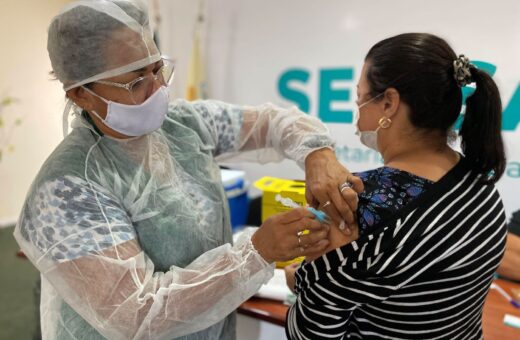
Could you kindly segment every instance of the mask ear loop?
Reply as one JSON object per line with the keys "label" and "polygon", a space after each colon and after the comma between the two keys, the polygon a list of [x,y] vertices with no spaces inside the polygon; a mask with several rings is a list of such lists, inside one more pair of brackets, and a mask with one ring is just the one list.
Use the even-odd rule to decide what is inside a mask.
{"label": "mask ear loop", "polygon": [[[110,105],[110,102],[104,98],[97,94],[87,87],[86,86],[82,86],[85,90],[94,96],[97,97],[103,101],[108,105]],[[105,122],[105,118],[104,120],[95,110],[91,110],[92,113],[99,119],[103,122]]]}
{"label": "mask ear loop", "polygon": [[[67,98],[67,99],[63,113],[62,120],[62,124],[63,138],[64,138],[68,135],[69,125],[69,120],[68,120],[71,109],[73,109],[76,104],[69,98]],[[84,86],[82,86],[84,89],[93,95],[99,98],[108,104],[108,101],[104,98],[100,96],[88,88]],[[100,120],[104,122],[104,119],[100,117],[100,115],[96,112],[92,110],[92,111]]]}

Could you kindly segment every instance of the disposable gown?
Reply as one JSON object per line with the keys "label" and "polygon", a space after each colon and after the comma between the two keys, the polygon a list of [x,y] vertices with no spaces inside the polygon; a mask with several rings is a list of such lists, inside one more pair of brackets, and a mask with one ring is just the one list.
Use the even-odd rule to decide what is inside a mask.
{"label": "disposable gown", "polygon": [[24,252],[42,274],[41,318],[43,339],[233,339],[235,330],[234,310],[272,276],[273,266],[265,262],[250,243],[253,230],[246,231],[239,241],[233,246],[226,196],[222,186],[216,157],[228,154],[243,159],[264,162],[290,158],[302,165],[308,153],[332,145],[327,128],[316,119],[303,114],[295,109],[281,109],[269,104],[256,107],[239,107],[215,101],[184,102],[176,101],[170,104],[166,120],[161,129],[143,137],[121,140],[99,135],[84,118],[78,117],[73,121],[73,129],[46,161],[30,189],[14,234]]}

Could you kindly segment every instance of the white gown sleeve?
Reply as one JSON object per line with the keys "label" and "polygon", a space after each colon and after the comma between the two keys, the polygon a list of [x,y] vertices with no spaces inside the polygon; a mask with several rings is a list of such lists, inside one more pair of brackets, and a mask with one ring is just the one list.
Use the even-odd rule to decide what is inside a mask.
{"label": "white gown sleeve", "polygon": [[[15,232],[15,236],[23,251],[64,301],[68,304],[103,336],[110,339],[171,339],[202,330],[224,318],[258,290],[260,286],[271,278],[274,268],[264,261],[252,245],[250,239],[255,230],[247,230],[234,246],[226,244],[203,254],[185,268],[172,266],[167,272],[155,272],[153,263],[139,245],[134,228],[122,206],[102,187],[88,184],[83,180],[72,176],[49,182],[28,199]],[[60,314],[59,310],[47,311]]]}
{"label": "white gown sleeve", "polygon": [[306,156],[313,151],[324,148],[333,148],[334,143],[327,128],[322,122],[315,118],[305,114],[294,107],[287,109],[281,108],[269,103],[258,106],[245,106],[241,107],[216,101],[200,101],[192,103],[194,107],[201,115],[214,137],[214,141],[217,146],[216,156],[221,160],[232,158],[236,161],[251,161],[263,163],[277,161],[287,158],[294,160],[303,168]]}

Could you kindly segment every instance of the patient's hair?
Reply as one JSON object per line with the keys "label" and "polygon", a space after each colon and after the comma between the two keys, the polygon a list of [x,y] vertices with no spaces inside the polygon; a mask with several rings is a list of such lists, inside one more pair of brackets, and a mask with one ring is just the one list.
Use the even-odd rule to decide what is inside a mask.
{"label": "patient's hair", "polygon": [[[367,78],[372,98],[390,88],[395,88],[399,93],[401,99],[409,106],[411,123],[420,130],[441,132],[445,137],[454,125],[461,111],[462,103],[462,92],[459,84],[454,75],[455,71],[454,62],[458,57],[446,41],[434,35],[423,33],[410,33],[399,35],[380,41],[371,48],[365,59],[367,66]],[[484,182],[491,183],[497,182],[504,172],[506,162],[503,142],[501,134],[502,104],[497,86],[488,74],[472,65],[469,65],[470,80],[476,83],[476,92],[467,99],[464,118],[459,134],[462,140],[462,149],[466,158],[474,163],[478,172],[484,175]]]}

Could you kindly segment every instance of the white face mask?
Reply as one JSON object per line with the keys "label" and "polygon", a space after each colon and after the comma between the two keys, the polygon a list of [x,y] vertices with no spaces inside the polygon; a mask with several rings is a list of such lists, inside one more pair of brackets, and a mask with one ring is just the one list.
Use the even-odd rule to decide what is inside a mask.
{"label": "white face mask", "polygon": [[106,119],[101,118],[97,112],[92,111],[105,125],[118,132],[127,136],[141,136],[154,131],[160,128],[165,118],[168,108],[169,100],[168,87],[162,86],[141,104],[135,105],[128,105],[106,100],[89,89],[84,87],[88,91],[108,104]]}
{"label": "white face mask", "polygon": [[377,144],[377,133],[381,127],[380,125],[376,130],[372,131],[360,131],[359,126],[360,113],[360,109],[364,106],[370,103],[383,94],[383,92],[364,103],[359,105],[355,113],[355,124],[356,130],[355,134],[359,136],[361,143],[369,148],[379,152]]}

